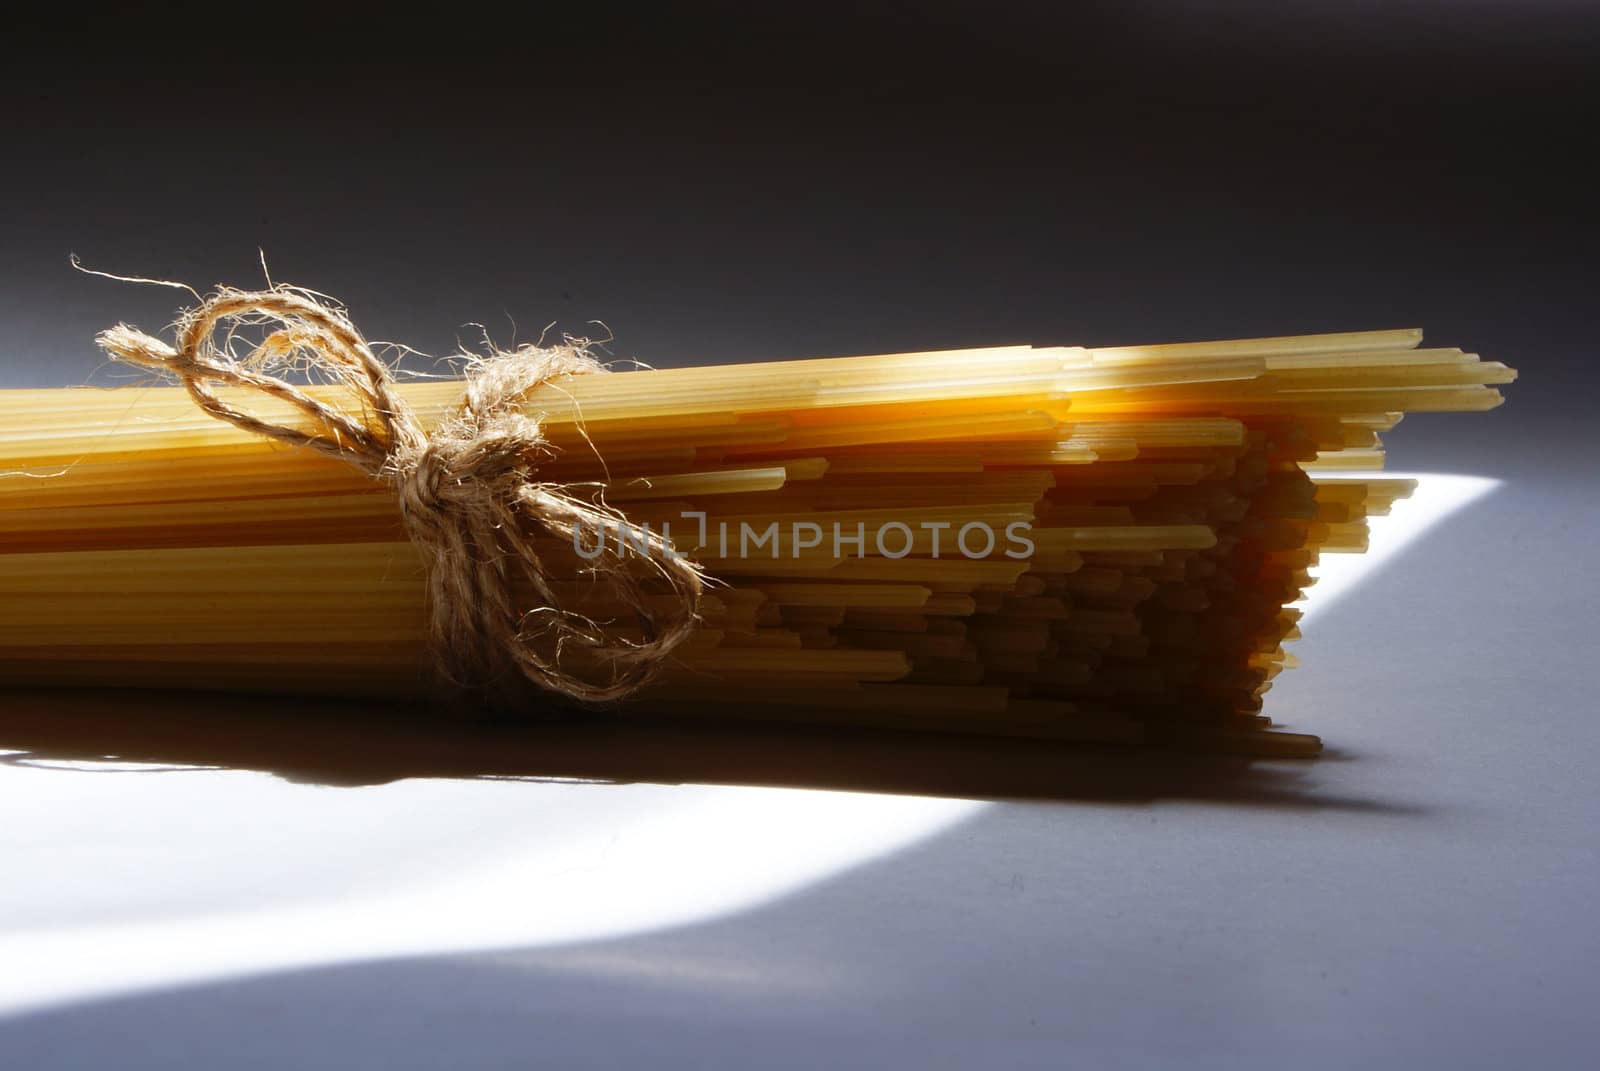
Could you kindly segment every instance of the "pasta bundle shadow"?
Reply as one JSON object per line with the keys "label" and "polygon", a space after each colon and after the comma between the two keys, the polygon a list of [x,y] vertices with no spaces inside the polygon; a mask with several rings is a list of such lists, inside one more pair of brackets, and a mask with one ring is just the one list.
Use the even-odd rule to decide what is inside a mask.
{"label": "pasta bundle shadow", "polygon": [[0,760],[13,765],[85,763],[85,772],[119,769],[95,763],[139,763],[144,772],[201,768],[259,771],[299,783],[356,787],[416,778],[557,780],[605,783],[708,784],[800,788],[987,799],[1017,799],[1145,804],[1163,800],[1197,800],[1251,807],[1338,809],[1407,813],[1414,809],[1378,801],[1346,798],[1318,789],[1317,764],[1162,750],[882,730],[634,724],[602,715],[560,722],[472,721],[447,717],[422,706],[327,700],[297,701],[225,694],[43,689],[10,691],[0,721]]}

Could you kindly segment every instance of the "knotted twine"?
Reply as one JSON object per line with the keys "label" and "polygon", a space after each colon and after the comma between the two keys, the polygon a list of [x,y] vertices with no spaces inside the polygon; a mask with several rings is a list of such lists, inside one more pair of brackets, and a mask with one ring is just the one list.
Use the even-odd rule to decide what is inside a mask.
{"label": "knotted twine", "polygon": [[[537,479],[538,461],[552,452],[537,418],[524,413],[521,403],[535,388],[563,377],[606,372],[582,342],[494,351],[470,362],[459,407],[429,432],[400,393],[392,375],[343,311],[299,289],[277,285],[262,292],[222,288],[178,317],[175,347],[123,323],[98,334],[99,346],[115,360],[177,378],[203,411],[250,433],[335,456],[395,489],[406,533],[424,562],[429,610],[429,642],[438,673],[446,682],[499,708],[526,706],[531,684],[548,693],[590,703],[623,699],[650,681],[667,657],[695,628],[704,580],[697,566],[674,553],[664,538],[600,502],[579,497],[575,487]],[[536,542],[541,533],[572,544],[584,532],[604,548],[585,568],[632,614],[643,639],[628,640],[560,604]],[[245,388],[285,402],[305,420],[302,426],[274,423],[241,409],[217,393],[219,387]],[[270,372],[280,368],[305,368],[350,391],[359,417]],[[241,327],[279,325],[245,353],[235,354]],[[515,598],[521,581],[540,604],[520,611]],[[597,537],[609,526],[619,536],[607,543]]]}

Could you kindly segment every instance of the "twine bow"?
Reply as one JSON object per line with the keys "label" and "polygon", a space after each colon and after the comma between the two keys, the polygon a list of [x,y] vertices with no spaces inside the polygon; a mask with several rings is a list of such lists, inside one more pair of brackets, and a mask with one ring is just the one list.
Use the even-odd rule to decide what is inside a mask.
{"label": "twine bow", "polygon": [[[534,388],[559,377],[606,371],[581,343],[497,351],[472,363],[460,406],[429,433],[401,395],[390,372],[344,313],[305,292],[279,285],[263,291],[220,290],[180,316],[175,347],[124,324],[105,330],[96,340],[110,358],[177,377],[202,410],[243,430],[338,457],[396,489],[407,535],[419,550],[426,570],[432,651],[443,679],[503,707],[527,701],[527,682],[564,697],[593,702],[622,699],[644,685],[695,626],[704,581],[696,565],[673,554],[665,540],[607,506],[578,497],[567,486],[537,479],[537,462],[550,450],[538,420],[523,413],[519,404]],[[577,532],[620,525],[629,538],[611,540],[586,567],[634,615],[642,640],[627,640],[560,604],[536,542],[541,533],[570,543]],[[289,404],[305,421],[299,426],[274,423],[240,409],[217,393],[218,387],[250,389]],[[360,417],[270,373],[282,367],[307,367],[349,390]],[[277,325],[245,354],[234,353],[241,327]],[[521,612],[515,598],[519,581],[531,589],[539,605]],[[649,551],[625,558],[627,545]]]}

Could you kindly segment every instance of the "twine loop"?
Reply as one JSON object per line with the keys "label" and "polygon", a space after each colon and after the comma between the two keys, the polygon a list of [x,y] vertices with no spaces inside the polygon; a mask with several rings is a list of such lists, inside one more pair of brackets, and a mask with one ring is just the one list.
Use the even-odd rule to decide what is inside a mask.
{"label": "twine loop", "polygon": [[[704,580],[697,566],[676,554],[663,538],[573,486],[538,479],[538,464],[553,452],[539,422],[521,404],[536,387],[565,377],[606,372],[582,343],[522,347],[471,360],[460,406],[429,431],[402,396],[392,375],[342,310],[303,290],[278,285],[258,292],[222,288],[177,319],[175,346],[123,324],[101,332],[96,341],[112,359],[176,377],[204,412],[254,434],[335,456],[395,489],[407,535],[419,550],[426,571],[432,652],[441,678],[497,707],[522,706],[537,689],[583,702],[622,700],[651,680],[671,653],[695,629]],[[588,576],[631,616],[639,638],[625,637],[562,604],[549,553],[561,554],[560,566]],[[353,406],[330,404],[276,372],[309,369],[345,390]],[[627,533],[589,561],[562,552],[581,533],[612,527]],[[236,405],[237,388],[274,398],[291,408],[287,423],[266,419]],[[261,342],[245,342],[241,329],[264,328]],[[524,594],[534,606],[518,607]]]}

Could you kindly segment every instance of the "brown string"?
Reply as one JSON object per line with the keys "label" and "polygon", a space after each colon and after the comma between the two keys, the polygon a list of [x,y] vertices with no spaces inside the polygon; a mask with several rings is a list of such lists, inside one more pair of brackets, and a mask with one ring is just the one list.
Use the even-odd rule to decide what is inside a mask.
{"label": "brown string", "polygon": [[[178,318],[176,347],[123,324],[100,333],[98,343],[111,358],[178,377],[202,411],[250,432],[341,458],[395,488],[407,533],[425,562],[430,611],[430,641],[439,672],[447,681],[500,707],[525,705],[528,682],[563,697],[592,702],[622,699],[648,683],[670,653],[694,631],[704,580],[696,565],[675,555],[660,535],[630,524],[616,509],[577,496],[566,486],[536,479],[538,458],[550,452],[538,420],[523,413],[520,403],[534,388],[563,376],[605,372],[581,343],[500,351],[473,361],[459,408],[428,433],[398,391],[389,371],[343,312],[303,291],[279,285],[263,291],[220,290]],[[607,538],[603,552],[583,566],[635,616],[643,640],[635,642],[617,636],[586,616],[560,607],[535,542],[542,533],[570,545],[577,531],[589,552],[598,531],[620,527],[628,539]],[[276,424],[241,410],[218,395],[217,387],[247,388],[286,402],[307,419],[300,428]],[[291,367],[311,369],[352,392],[361,417],[326,403],[271,371]],[[235,354],[241,327],[277,325],[246,353]],[[514,594],[520,584],[532,590],[539,606],[519,611]]]}

